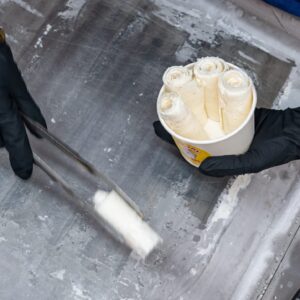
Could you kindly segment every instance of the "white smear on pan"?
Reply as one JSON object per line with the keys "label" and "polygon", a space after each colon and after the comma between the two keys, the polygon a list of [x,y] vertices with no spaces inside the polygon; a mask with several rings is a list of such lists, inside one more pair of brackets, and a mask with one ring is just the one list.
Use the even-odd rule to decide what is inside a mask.
{"label": "white smear on pan", "polygon": [[6,39],[11,43],[19,44],[18,43],[18,42],[13,36],[6,33]]}
{"label": "white smear on pan", "polygon": [[256,64],[260,65],[260,62],[256,60],[252,57],[239,50],[238,53],[241,57],[255,64]]}
{"label": "white smear on pan", "polygon": [[59,13],[58,16],[62,17],[64,19],[71,19],[76,18],[79,14],[81,10],[86,3],[86,0],[68,0],[68,2],[66,4],[66,10],[64,11]]}
{"label": "white smear on pan", "polygon": [[46,221],[48,218],[48,216],[46,215],[42,216],[38,216],[38,219],[42,221]]}
{"label": "white smear on pan", "polygon": [[62,281],[64,280],[64,276],[66,271],[67,270],[64,269],[60,270],[50,273],[50,276],[57,279]]}
{"label": "white smear on pan", "polygon": [[293,108],[294,107],[299,107],[300,105],[299,95],[300,91],[300,84],[299,79],[300,75],[300,71],[298,66],[297,66],[292,69],[288,79],[286,81],[274,102],[273,108],[280,109],[284,109],[289,107]]}
{"label": "white smear on pan", "polygon": [[[292,194],[288,205],[285,206],[285,210],[280,212],[276,221],[265,235],[263,241],[255,255],[252,259],[251,263],[236,290],[232,298],[234,300],[244,299],[248,299],[252,292],[254,287],[257,283],[257,279],[262,277],[266,269],[269,264],[270,259],[274,258],[274,254],[271,250],[274,246],[274,242],[281,236],[286,233],[286,228],[292,228],[293,224],[297,222],[300,209],[299,195],[300,193],[300,185],[299,185]],[[266,286],[272,279],[272,277],[266,281]]]}
{"label": "white smear on pan", "polygon": [[39,37],[35,45],[34,44],[34,48],[43,48],[43,43],[42,41],[45,36],[47,36],[50,31],[51,31],[52,27],[50,24],[47,24],[45,31],[43,32],[42,36]]}
{"label": "white smear on pan", "polygon": [[34,44],[34,48],[39,48],[37,47],[42,48],[43,48],[42,39],[42,37],[39,37],[35,45]]}
{"label": "white smear on pan", "polygon": [[218,200],[218,204],[217,204],[208,221],[208,228],[212,226],[212,225],[220,220],[224,220],[228,219],[231,215],[234,209],[237,205],[239,201],[238,194],[241,190],[246,188],[249,184],[251,180],[251,175],[244,175],[242,176],[238,176],[231,186],[227,189],[225,189]]}
{"label": "white smear on pan", "polygon": [[208,220],[206,229],[202,232],[201,241],[199,244],[198,255],[204,256],[204,260],[207,261],[215,248],[222,234],[223,230],[232,216],[234,210],[237,206],[240,200],[238,196],[239,192],[244,189],[250,184],[252,175],[241,175],[236,178],[233,182],[229,182],[227,188],[223,191],[218,200],[218,202],[210,216]]}
{"label": "white smear on pan", "polygon": [[74,299],[83,300],[81,299],[86,300],[92,300],[92,298],[88,296],[86,291],[82,289],[82,287],[77,285],[73,283],[72,282],[72,287]]}
{"label": "white smear on pan", "polygon": [[14,3],[18,5],[24,9],[32,14],[37,16],[39,17],[43,17],[43,14],[41,13],[37,10],[24,1],[22,0],[0,0],[0,5],[3,4],[10,3]]}

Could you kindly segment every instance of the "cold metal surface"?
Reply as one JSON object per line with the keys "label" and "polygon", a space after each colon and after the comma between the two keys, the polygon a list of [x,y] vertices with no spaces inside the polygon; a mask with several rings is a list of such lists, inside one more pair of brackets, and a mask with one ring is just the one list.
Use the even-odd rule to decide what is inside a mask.
{"label": "cold metal surface", "polygon": [[[231,299],[239,293],[263,294],[266,283],[260,277],[273,279],[281,259],[277,261],[272,255],[285,253],[292,237],[287,235],[290,229],[276,222],[295,202],[289,193],[296,193],[299,167],[297,163],[267,171],[258,175],[231,180],[228,194],[222,193],[228,182],[228,178],[206,178],[182,159],[175,148],[160,141],[153,133],[152,122],[157,119],[155,105],[163,71],[170,65],[185,64],[205,55],[217,55],[245,69],[253,79],[257,87],[259,104],[269,108],[283,90],[295,62],[282,55],[275,55],[257,46],[255,40],[245,38],[245,32],[236,33],[226,25],[230,21],[215,16],[201,7],[197,10],[198,1],[174,1],[168,6],[166,1],[117,0],[91,1],[2,1],[0,15],[10,43],[30,89],[46,117],[49,129],[99,169],[104,171],[140,206],[151,226],[162,235],[165,242],[163,248],[143,263],[130,256],[129,250],[113,240],[100,228],[64,199],[65,195],[37,168],[31,180],[26,183],[16,178],[10,169],[6,152],[0,151],[0,299],[86,299],[199,300]],[[88,190],[89,176],[69,160],[57,155],[55,149],[32,138],[33,147],[60,174],[72,184],[77,191]],[[228,8],[225,2],[212,0],[219,5],[216,14]],[[235,25],[247,23],[247,18],[238,18],[233,10]],[[278,233],[282,232],[282,239],[269,251]]]}

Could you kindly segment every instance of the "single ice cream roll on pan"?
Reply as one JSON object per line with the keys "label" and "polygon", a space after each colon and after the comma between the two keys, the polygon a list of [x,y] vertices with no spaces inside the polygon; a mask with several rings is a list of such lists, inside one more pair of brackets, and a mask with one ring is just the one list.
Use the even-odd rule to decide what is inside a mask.
{"label": "single ice cream roll on pan", "polygon": [[186,67],[180,66],[173,66],[166,70],[163,76],[163,81],[168,91],[175,92],[182,98],[184,102],[190,110],[203,125],[207,122],[207,116],[205,111],[204,102],[204,91],[197,83],[194,79],[192,69]]}
{"label": "single ice cream roll on pan", "polygon": [[154,232],[148,224],[142,220],[135,210],[134,210],[114,191],[109,192],[98,190],[94,196],[94,200],[95,210],[101,217],[104,220],[117,232],[122,236],[127,245],[143,258],[146,258],[162,241],[159,235]]}
{"label": "single ice cream roll on pan", "polygon": [[187,138],[199,140],[204,140],[209,139],[201,123],[190,110],[177,93],[173,92],[167,92],[162,95],[160,102],[160,111],[161,115],[170,128],[179,134]]}
{"label": "single ice cream roll on pan", "polygon": [[208,117],[214,121],[220,121],[220,115],[218,95],[218,80],[221,74],[227,69],[227,65],[225,61],[217,57],[205,57],[200,59],[195,63],[194,68],[194,73],[197,81],[199,85],[203,88],[204,94],[204,101],[206,112]]}
{"label": "single ice cream roll on pan", "polygon": [[231,70],[226,72],[220,77],[218,85],[219,87],[219,97],[221,109],[221,114],[223,130],[227,134],[233,131],[237,128],[243,123],[250,111],[252,103],[252,88],[251,83],[249,77],[245,73],[240,70]]}

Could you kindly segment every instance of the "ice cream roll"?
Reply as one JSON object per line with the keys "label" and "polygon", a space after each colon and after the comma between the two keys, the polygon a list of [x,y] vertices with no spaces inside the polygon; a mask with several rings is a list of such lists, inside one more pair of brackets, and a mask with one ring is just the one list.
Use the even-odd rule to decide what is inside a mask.
{"label": "ice cream roll", "polygon": [[204,105],[204,91],[197,83],[194,79],[192,69],[187,67],[179,66],[173,66],[166,70],[163,76],[163,81],[168,91],[177,93],[190,110],[196,117],[200,121],[202,125],[205,125],[207,118]]}
{"label": "ice cream roll", "polygon": [[214,121],[220,121],[220,115],[218,95],[218,80],[220,76],[223,72],[227,70],[227,65],[225,61],[217,57],[205,57],[200,59],[195,63],[194,68],[194,74],[197,81],[200,87],[202,87],[204,95],[204,103],[206,112],[208,117]]}
{"label": "ice cream roll", "polygon": [[102,190],[98,190],[94,196],[94,208],[97,214],[116,232],[120,235],[128,246],[144,259],[162,242],[161,237],[144,221],[140,217],[116,191],[106,192]]}
{"label": "ice cream roll", "polygon": [[162,117],[167,124],[173,131],[182,136],[186,138],[197,140],[207,140],[208,137],[204,130],[202,125],[198,118],[196,118],[189,108],[184,102],[182,98],[175,92],[168,92],[163,94],[160,103],[160,113]]}
{"label": "ice cream roll", "polygon": [[219,96],[221,108],[222,124],[223,129],[225,132],[227,134],[235,130],[241,125],[248,115],[250,111],[252,103],[252,88],[251,81],[247,75],[243,72],[239,70],[229,70],[222,75],[219,80],[218,87],[219,85]]}

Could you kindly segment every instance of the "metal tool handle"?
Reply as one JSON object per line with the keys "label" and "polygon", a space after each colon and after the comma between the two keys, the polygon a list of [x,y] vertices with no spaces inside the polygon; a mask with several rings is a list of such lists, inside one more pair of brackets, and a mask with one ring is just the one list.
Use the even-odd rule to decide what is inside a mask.
{"label": "metal tool handle", "polygon": [[37,133],[47,140],[60,150],[80,164],[91,174],[99,178],[104,181],[108,184],[128,203],[139,215],[142,219],[144,217],[143,214],[139,208],[117,184],[110,179],[105,175],[97,170],[94,166],[83,158],[74,150],[66,144],[53,134],[51,133],[44,127],[24,114],[24,113],[20,112],[26,123],[27,123],[33,128],[37,131]]}
{"label": "metal tool handle", "polygon": [[24,114],[24,113],[20,112],[26,123],[27,123],[37,131],[37,133],[50,142],[56,147],[58,148],[70,157],[71,157],[77,161],[91,174],[99,176],[98,174],[99,172],[95,169],[93,165],[92,165],[84,159],[74,150],[62,141],[57,137],[48,131],[47,129],[37,122],[33,120]]}
{"label": "metal tool handle", "polygon": [[72,203],[81,208],[81,212],[86,214],[89,216],[93,216],[96,221],[111,234],[115,237],[115,239],[122,243],[126,243],[124,239],[120,234],[120,233],[106,223],[96,212],[87,202],[82,200],[79,196],[75,194],[70,185],[62,178],[44,161],[35,153],[33,151],[34,163],[44,172],[55,182],[59,184],[62,188],[70,197],[69,199]]}
{"label": "metal tool handle", "polygon": [[74,195],[74,193],[72,189],[66,181],[62,178],[45,162],[35,153],[33,152],[34,163],[42,170],[54,181],[60,185],[67,193],[68,194],[73,197]]}

